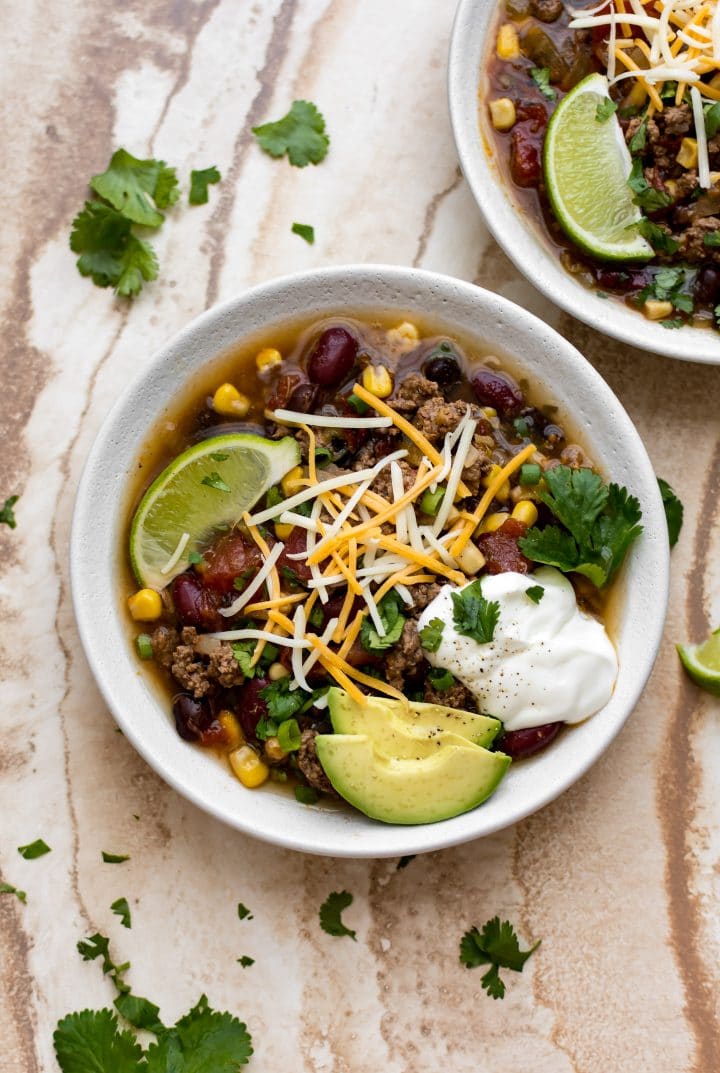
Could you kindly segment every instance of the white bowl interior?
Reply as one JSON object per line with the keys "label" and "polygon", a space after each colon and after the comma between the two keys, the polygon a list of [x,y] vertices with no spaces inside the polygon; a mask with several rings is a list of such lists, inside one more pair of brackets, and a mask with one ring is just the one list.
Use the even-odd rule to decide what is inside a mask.
{"label": "white bowl interior", "polygon": [[[575,349],[541,321],[506,300],[472,285],[430,273],[387,266],[365,266],[322,270],[282,279],[256,288],[198,318],[161,350],[113,409],[93,446],[78,491],[71,541],[72,591],[81,638],[96,680],[121,729],[146,760],[172,786],[209,813],[244,832],[290,848],[329,855],[375,857],[417,853],[466,841],[498,830],[541,808],[583,774],[613,739],[634,706],[652,668],[661,635],[667,600],[669,559],[664,515],[653,470],[636,430],[608,386]],[[400,316],[419,310],[446,331],[477,338],[501,355],[511,355],[513,367],[533,384],[543,385],[537,397],[560,406],[605,474],[630,489],[641,500],[645,532],[632,549],[618,585],[613,614],[613,635],[620,654],[620,672],[612,699],[600,713],[565,734],[539,757],[514,766],[494,796],[477,810],[434,825],[407,827],[378,824],[354,812],[299,805],[289,794],[245,790],[216,758],[178,738],[165,696],[159,694],[135,656],[125,608],[119,597],[118,562],[126,525],[127,486],[140,446],[179,390],[202,366],[248,335],[306,313],[321,315],[344,310],[397,310]]]}
{"label": "white bowl interior", "polygon": [[481,115],[478,95],[481,84],[481,70],[485,57],[494,46],[490,36],[496,24],[498,7],[497,0],[460,0],[452,33],[448,73],[449,104],[454,135],[463,172],[492,234],[521,272],[551,301],[600,332],[645,350],[684,360],[713,364],[720,364],[720,333],[710,330],[687,327],[671,330],[649,320],[618,301],[600,299],[566,272],[535,224],[519,207],[486,146],[486,138],[481,133]]}

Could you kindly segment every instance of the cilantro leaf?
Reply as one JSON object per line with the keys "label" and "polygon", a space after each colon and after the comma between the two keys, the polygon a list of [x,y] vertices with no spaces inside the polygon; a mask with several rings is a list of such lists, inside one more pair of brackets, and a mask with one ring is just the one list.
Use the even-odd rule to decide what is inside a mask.
{"label": "cilantro leaf", "polygon": [[630,151],[632,155],[638,154],[645,150],[647,134],[647,118],[644,118],[636,131],[632,137],[629,146]]}
{"label": "cilantro leaf", "polygon": [[505,986],[499,975],[499,968],[505,968],[521,973],[525,963],[540,944],[539,940],[528,950],[522,952],[514,929],[509,921],[501,922],[497,916],[487,922],[481,932],[475,926],[464,934],[460,943],[460,961],[467,968],[474,968],[483,965],[491,965],[490,970],[482,977],[481,984],[493,999],[504,998]]}
{"label": "cilantro leaf", "polygon": [[375,653],[384,651],[397,643],[401,637],[406,617],[400,613],[401,601],[395,590],[391,590],[378,604],[378,611],[386,633],[381,637],[369,616],[363,619],[360,637],[362,646],[366,651]]}
{"label": "cilantro leaf", "polygon": [[642,218],[636,226],[640,234],[652,245],[654,250],[663,252],[672,253],[676,252],[679,248],[679,243],[663,228],[646,218]]}
{"label": "cilantro leaf", "polygon": [[134,157],[121,147],[113,155],[106,171],[93,177],[90,181],[91,188],[109,203],[128,220],[147,227],[158,228],[165,218],[157,209],[171,206],[179,198],[179,188],[174,168],[169,168],[164,161],[152,159],[142,160]]}
{"label": "cilantro leaf", "polygon": [[0,524],[6,524],[12,529],[16,529],[17,523],[14,513],[13,508],[19,498],[18,494],[5,499],[4,505],[0,511]]}
{"label": "cilantro leaf", "polygon": [[157,1035],[165,1031],[165,1027],[159,1018],[159,1007],[147,999],[124,991],[115,999],[114,1004],[117,1010],[129,1024],[138,1029],[152,1032]]}
{"label": "cilantro leaf", "polygon": [[53,1036],[54,1047],[58,1063],[63,1073],[138,1073],[141,1069],[142,1049],[131,1032],[120,1029],[115,1015],[109,1008],[96,1011],[86,1010],[69,1014],[59,1022]]}
{"label": "cilantro leaf", "polygon": [[455,683],[455,679],[451,672],[444,668],[432,668],[427,675],[427,679],[433,689],[439,692],[444,692],[451,688]]}
{"label": "cilantro leaf", "polygon": [[120,917],[122,925],[126,928],[131,929],[131,911],[126,898],[122,897],[113,902],[110,907],[112,912]]}
{"label": "cilantro leaf", "polygon": [[720,230],[716,230],[705,234],[703,240],[703,244],[708,247],[720,247]]}
{"label": "cilantro leaf", "polygon": [[720,129],[720,101],[705,107],[704,116],[704,120],[706,132],[708,139],[712,138],[717,134]]}
{"label": "cilantro leaf", "polygon": [[579,554],[577,546],[572,536],[567,532],[554,525],[549,525],[542,529],[532,527],[518,543],[523,553],[531,560],[555,567],[563,572],[568,572],[575,569],[579,561]]}
{"label": "cilantro leaf", "polygon": [[541,93],[549,100],[555,100],[557,95],[555,90],[550,85],[550,68],[539,68],[535,67],[530,70],[531,77],[536,84]]}
{"label": "cilantro leaf", "polygon": [[251,128],[260,146],[266,153],[276,158],[281,157],[287,152],[289,163],[300,168],[310,163],[317,165],[325,158],[329,144],[329,139],[325,132],[325,120],[314,104],[306,101],[295,101],[286,115],[279,120]]}
{"label": "cilantro leaf", "polygon": [[255,959],[246,955],[244,955],[237,959],[236,959],[243,969],[244,968],[249,967],[255,963]]}
{"label": "cilantro leaf", "polygon": [[26,903],[27,899],[26,892],[6,882],[0,882],[0,894],[15,894],[16,896],[21,902]]}
{"label": "cilantro leaf", "polygon": [[525,590],[525,594],[530,600],[536,604],[539,604],[545,593],[545,589],[539,585],[534,585]]}
{"label": "cilantro leaf", "polygon": [[27,860],[32,860],[43,856],[51,852],[51,848],[45,843],[43,839],[38,839],[33,842],[23,846],[18,847],[18,851],[23,858]]}
{"label": "cilantro leaf", "polygon": [[129,961],[119,966],[112,960],[109,950],[109,938],[99,933],[95,934],[77,943],[77,949],[84,961],[91,961],[101,957],[103,974],[110,976],[119,992],[128,993],[130,989],[123,979],[123,974],[131,967]]}
{"label": "cilantro leaf", "polygon": [[152,246],[132,233],[130,221],[115,210],[100,202],[87,201],[83,210],[74,218],[70,241],[71,250],[80,255],[77,261],[78,269],[83,276],[90,276],[95,284],[101,287],[114,286],[119,295],[129,297],[137,295],[142,288],[143,282],[155,279],[158,274],[158,262]]}
{"label": "cilantro leaf", "polygon": [[279,724],[290,718],[303,709],[312,696],[299,688],[291,691],[290,687],[294,680],[288,675],[271,683],[260,691],[259,695],[267,704],[269,718]]}
{"label": "cilantro leaf", "polygon": [[130,855],[120,855],[109,853],[105,851],[102,851],[102,859],[104,863],[122,863],[130,859]]}
{"label": "cilantro leaf", "polygon": [[565,466],[558,466],[546,471],[544,475],[547,491],[540,491],[539,496],[580,545],[585,543],[599,515],[607,502],[609,493],[600,476],[589,468],[575,469]]}
{"label": "cilantro leaf", "polygon": [[424,628],[419,631],[419,636],[422,647],[427,651],[432,652],[436,652],[441,644],[444,627],[444,623],[442,619],[438,618],[434,618]]}
{"label": "cilantro leaf", "polygon": [[678,318],[674,318],[670,319],[666,319],[659,321],[661,326],[666,329],[678,329],[683,327],[685,323],[684,321]]}
{"label": "cilantro leaf", "polygon": [[249,919],[253,919],[253,916],[250,910],[242,903],[238,903],[237,909],[237,913],[240,920]]}
{"label": "cilantro leaf", "polygon": [[313,245],[315,237],[314,227],[310,225],[295,222],[292,224],[291,231],[293,233],[304,239],[308,244]]}
{"label": "cilantro leaf", "polygon": [[203,477],[200,483],[223,493],[229,493],[231,490],[229,486],[221,477],[217,471],[212,471],[210,475]]}
{"label": "cilantro leaf", "polygon": [[251,680],[255,675],[257,668],[250,663],[256,646],[256,641],[241,641],[232,643],[231,646],[233,656],[238,663],[244,677]]}
{"label": "cilantro leaf", "polygon": [[633,161],[631,172],[627,180],[627,184],[635,195],[632,201],[646,212],[653,213],[671,204],[672,198],[664,191],[652,187],[645,178],[641,159],[637,157]]}
{"label": "cilantro leaf", "polygon": [[191,171],[191,184],[188,201],[192,205],[198,205],[208,203],[208,188],[209,184],[218,184],[221,180],[221,175],[216,166],[211,166],[205,169]]}
{"label": "cilantro leaf", "polygon": [[598,103],[596,108],[595,119],[597,123],[604,123],[617,111],[618,105],[609,98],[605,98]]}
{"label": "cilantro leaf", "polygon": [[[608,488],[608,497],[606,507],[599,519],[592,535],[591,549],[596,563],[601,565],[605,581],[600,584],[606,584],[613,576],[621,564],[630,545],[642,533],[642,528],[639,524],[641,512],[638,500],[616,484],[610,484]],[[587,576],[597,585],[595,578],[596,567],[582,563],[576,570]]]}
{"label": "cilantro leaf", "polygon": [[500,607],[499,602],[486,600],[482,593],[481,579],[479,578],[452,595],[454,624],[459,633],[472,638],[481,643],[488,643],[493,640],[495,628],[499,619]]}
{"label": "cilantro leaf", "polygon": [[658,478],[658,483],[665,512],[667,523],[670,547],[674,546],[677,542],[682,527],[684,510],[682,503],[668,483],[663,478]]}
{"label": "cilantro leaf", "polygon": [[228,1012],[215,1011],[209,1006],[206,996],[202,995],[196,1006],[156,1043],[151,1045],[147,1052],[146,1073],[238,1073],[239,1066],[246,1065],[253,1053],[251,1037],[245,1024]]}
{"label": "cilantro leaf", "polygon": [[300,803],[310,805],[317,803],[319,796],[315,789],[309,786],[302,784],[295,785],[294,793],[296,800]]}
{"label": "cilantro leaf", "polygon": [[346,891],[332,892],[321,906],[319,912],[320,925],[325,932],[336,937],[348,936],[356,941],[356,932],[346,927],[341,918],[342,911],[350,906],[354,900],[352,894]]}

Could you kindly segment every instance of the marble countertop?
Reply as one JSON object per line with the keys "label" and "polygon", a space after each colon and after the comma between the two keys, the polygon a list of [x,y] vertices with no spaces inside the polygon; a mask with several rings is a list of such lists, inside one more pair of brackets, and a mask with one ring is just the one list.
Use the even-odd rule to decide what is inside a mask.
{"label": "marble countertop", "polygon": [[[27,904],[0,896],[0,1035],[5,1073],[55,1073],[52,1028],[68,1010],[109,1004],[112,986],[74,950],[78,939],[100,930],[132,964],[131,982],[173,1019],[206,991],[212,1003],[246,1019],[257,1051],[249,1069],[313,1073],[506,1073],[709,1073],[720,1068],[718,895],[720,891],[718,812],[719,703],[684,679],[674,652],[675,640],[701,638],[720,617],[720,369],[675,363],[615,344],[555,310],[517,272],[489,237],[458,169],[446,108],[445,73],[453,0],[244,0],[156,0],[151,4],[6,0],[0,71],[3,191],[0,498],[19,491],[17,530],[0,527],[2,730],[0,745],[0,878],[28,891]],[[644,439],[657,471],[682,493],[687,521],[672,560],[672,589],[666,633],[656,670],[633,716],[602,760],[564,796],[520,825],[485,840],[414,860],[401,871],[394,861],[338,861],[307,857],[261,844],[221,826],[166,787],[115,730],[80,651],[68,590],[68,537],[75,486],[94,436],[115,398],[158,346],[207,306],[259,281],[293,270],[352,261],[411,263],[486,284],[551,322],[586,355],[620,396]],[[121,144],[188,169],[216,164],[224,175],[205,208],[181,211],[157,238],[162,275],[131,307],[77,275],[68,246],[69,229],[88,180]],[[516,922],[523,939],[542,938],[542,945],[500,1003],[490,1000],[456,956],[461,933],[498,913]],[[269,159],[255,147],[250,126],[282,114],[296,97],[314,100],[326,117],[333,147],[324,164],[300,171]],[[331,889],[356,896],[347,916],[359,940],[333,939],[318,928],[318,907]],[[42,836],[53,853],[25,862],[15,848]],[[134,927],[126,931],[108,907],[121,895],[130,901]],[[293,220],[314,222],[317,242],[311,247],[289,232]],[[124,865],[102,865],[101,850],[131,854]],[[250,906],[254,919],[238,921],[237,902]],[[246,970],[235,962],[242,954],[256,959]]]}

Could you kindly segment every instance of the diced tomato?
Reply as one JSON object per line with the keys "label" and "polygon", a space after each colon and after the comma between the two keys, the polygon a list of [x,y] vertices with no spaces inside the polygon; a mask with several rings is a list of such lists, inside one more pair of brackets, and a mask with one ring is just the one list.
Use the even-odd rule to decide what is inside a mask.
{"label": "diced tomato", "polygon": [[528,573],[531,564],[519,549],[518,541],[525,533],[528,527],[523,523],[509,517],[498,530],[481,534],[477,542],[486,560],[486,569],[489,574],[495,574],[514,571],[520,573]]}
{"label": "diced tomato", "polygon": [[222,594],[233,591],[235,578],[242,578],[249,582],[262,565],[262,555],[250,538],[238,530],[233,530],[223,536],[206,552],[202,563],[197,566],[197,571],[201,576],[206,587]]}

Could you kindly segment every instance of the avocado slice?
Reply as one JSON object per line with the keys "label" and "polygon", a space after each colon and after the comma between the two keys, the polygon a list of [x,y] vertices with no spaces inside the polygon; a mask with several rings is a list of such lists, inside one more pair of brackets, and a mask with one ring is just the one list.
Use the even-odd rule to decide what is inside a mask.
{"label": "avocado slice", "polygon": [[450,732],[478,745],[487,746],[495,739],[503,724],[494,718],[433,703],[411,702],[406,706],[399,700],[377,696],[369,696],[365,705],[361,706],[344,690],[332,686],[328,693],[329,711],[334,731],[339,734],[367,734],[388,755],[399,755],[387,739],[389,735],[395,739],[400,734],[408,734],[415,738],[428,739],[443,731]]}
{"label": "avocado slice", "polygon": [[399,758],[382,755],[368,735],[318,735],[315,740],[318,757],[332,785],[343,798],[369,817],[389,823],[410,825],[437,822],[475,808],[491,795],[503,777],[511,761],[505,754],[492,752],[467,741],[459,745],[457,736],[440,733],[432,754],[422,758]]}

